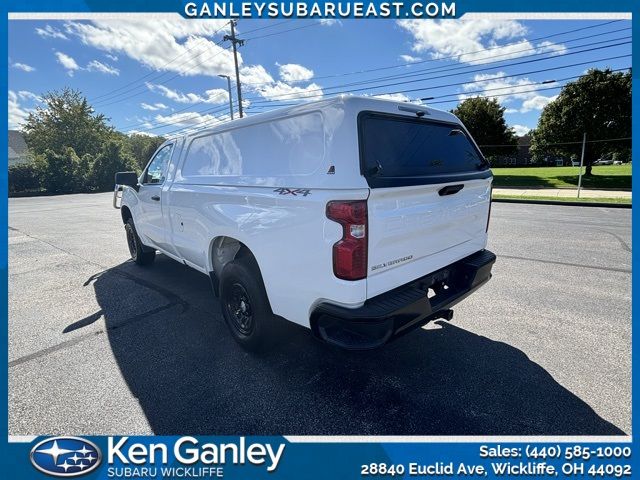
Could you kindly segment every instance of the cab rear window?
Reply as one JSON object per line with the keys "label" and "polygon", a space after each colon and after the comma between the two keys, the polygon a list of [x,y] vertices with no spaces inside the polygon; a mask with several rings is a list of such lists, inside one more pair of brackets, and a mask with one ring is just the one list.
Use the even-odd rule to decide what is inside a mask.
{"label": "cab rear window", "polygon": [[365,112],[359,116],[359,136],[362,174],[366,177],[371,187],[382,187],[442,183],[480,178],[486,178],[491,176],[488,163],[460,126],[454,123],[432,121],[427,119]]}

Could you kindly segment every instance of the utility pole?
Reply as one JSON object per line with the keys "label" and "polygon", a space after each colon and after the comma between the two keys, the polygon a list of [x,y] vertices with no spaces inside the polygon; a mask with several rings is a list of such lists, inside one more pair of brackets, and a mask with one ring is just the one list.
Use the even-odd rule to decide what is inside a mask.
{"label": "utility pole", "polygon": [[221,78],[225,78],[227,79],[228,87],[229,103],[230,115],[231,120],[235,119],[234,118],[233,106],[232,93],[230,76],[226,75],[217,75]]}
{"label": "utility pole", "polygon": [[235,67],[236,80],[238,99],[239,116],[243,119],[243,115],[242,96],[238,62],[237,51],[237,45],[242,46],[244,45],[244,40],[241,40],[236,37],[235,32],[236,20],[231,20],[230,25],[231,35],[225,35],[223,39],[225,41],[229,40],[232,44],[234,57]]}
{"label": "utility pole", "polygon": [[582,179],[582,172],[584,161],[586,145],[586,140],[587,136],[586,131],[583,136],[582,152],[581,157],[580,165],[579,178],[578,183],[577,198],[580,198],[581,185]]}

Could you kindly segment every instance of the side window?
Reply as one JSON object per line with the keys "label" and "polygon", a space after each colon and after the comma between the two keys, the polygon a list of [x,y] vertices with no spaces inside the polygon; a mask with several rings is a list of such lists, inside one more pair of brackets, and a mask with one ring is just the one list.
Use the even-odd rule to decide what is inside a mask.
{"label": "side window", "polygon": [[164,182],[168,164],[170,160],[173,146],[174,145],[170,144],[158,151],[148,166],[144,176],[143,183],[146,184],[161,184]]}

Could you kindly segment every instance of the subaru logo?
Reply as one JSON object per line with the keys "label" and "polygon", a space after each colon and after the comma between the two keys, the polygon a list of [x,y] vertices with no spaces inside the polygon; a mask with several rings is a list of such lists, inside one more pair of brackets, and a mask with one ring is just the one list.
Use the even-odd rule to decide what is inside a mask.
{"label": "subaru logo", "polygon": [[98,467],[101,461],[102,455],[100,449],[92,442],[76,437],[52,437],[44,440],[36,444],[31,450],[30,455],[31,461],[35,468],[44,473],[55,476],[66,477],[70,477],[82,475],[92,471]]}

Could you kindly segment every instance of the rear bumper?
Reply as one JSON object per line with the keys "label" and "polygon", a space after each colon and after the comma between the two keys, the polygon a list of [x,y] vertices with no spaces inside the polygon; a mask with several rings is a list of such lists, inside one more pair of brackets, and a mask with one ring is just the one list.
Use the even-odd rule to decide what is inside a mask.
{"label": "rear bumper", "polygon": [[491,278],[491,270],[496,258],[495,254],[487,250],[482,250],[448,266],[388,292],[367,300],[363,306],[353,309],[326,303],[319,304],[311,314],[311,327],[314,334],[322,340],[346,349],[368,349],[380,346],[392,339],[432,320],[445,317],[449,309],[475,291]]}

